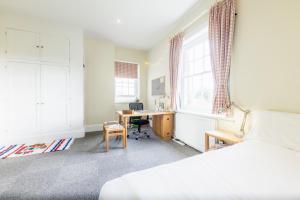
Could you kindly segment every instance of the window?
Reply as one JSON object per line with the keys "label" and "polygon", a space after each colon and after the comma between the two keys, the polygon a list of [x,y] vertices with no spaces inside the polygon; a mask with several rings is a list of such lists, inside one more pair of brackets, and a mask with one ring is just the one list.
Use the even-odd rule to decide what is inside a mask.
{"label": "window", "polygon": [[202,113],[210,113],[212,107],[213,85],[212,71],[211,67],[208,34],[208,28],[206,27],[196,34],[189,38],[184,41],[183,44],[182,55],[180,67],[180,75],[179,73],[180,81],[179,98],[180,102],[180,110]]}
{"label": "window", "polygon": [[122,62],[115,62],[115,102],[118,103],[126,103],[136,101],[139,97],[139,78],[138,74],[139,68],[138,64]]}

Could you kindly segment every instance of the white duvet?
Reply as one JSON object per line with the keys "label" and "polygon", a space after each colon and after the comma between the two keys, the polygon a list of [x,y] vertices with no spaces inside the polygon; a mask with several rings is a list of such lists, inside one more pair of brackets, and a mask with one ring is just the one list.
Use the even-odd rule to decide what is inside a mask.
{"label": "white duvet", "polygon": [[150,200],[167,199],[171,200],[182,199],[278,199],[300,199],[300,153],[272,144],[254,140],[249,140],[239,144],[219,150],[213,151],[172,163],[141,171],[128,174],[114,180],[107,182],[102,188],[100,194],[100,200],[123,199],[130,200],[139,199]]}

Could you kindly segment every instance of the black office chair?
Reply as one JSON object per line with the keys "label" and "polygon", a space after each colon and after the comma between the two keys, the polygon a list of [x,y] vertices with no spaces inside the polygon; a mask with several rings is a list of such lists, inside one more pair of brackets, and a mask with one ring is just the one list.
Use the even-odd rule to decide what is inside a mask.
{"label": "black office chair", "polygon": [[[137,127],[137,131],[133,131],[132,134],[136,140],[137,140],[142,137],[145,136],[149,138],[150,138],[150,135],[149,135],[146,130],[143,135],[141,131],[141,127],[147,125],[148,127],[150,123],[149,121],[149,117],[148,115],[146,119],[142,119],[142,117],[130,117],[129,122],[130,125],[132,125],[132,127]],[[143,110],[143,103],[130,103],[129,105],[129,109],[132,110],[138,111],[139,110]],[[128,133],[127,137],[130,138],[130,136]]]}

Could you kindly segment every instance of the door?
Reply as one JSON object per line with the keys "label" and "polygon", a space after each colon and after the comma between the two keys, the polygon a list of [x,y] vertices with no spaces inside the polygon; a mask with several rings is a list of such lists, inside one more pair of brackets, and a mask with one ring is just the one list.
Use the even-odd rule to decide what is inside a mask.
{"label": "door", "polygon": [[7,29],[6,32],[6,50],[7,58],[10,59],[26,61],[35,61],[39,60],[39,34],[34,32],[19,30],[11,29]]}
{"label": "door", "polygon": [[0,64],[0,111],[1,109],[0,116],[0,135],[5,134],[8,132],[8,123],[7,119],[8,113],[8,73],[7,66],[4,64]]}
{"label": "door", "polygon": [[70,47],[70,43],[68,39],[64,37],[55,35],[47,34],[42,34],[41,37],[41,61],[44,62],[54,63],[63,64],[69,64],[70,55],[69,51]]}
{"label": "door", "polygon": [[42,131],[48,131],[63,130],[69,127],[68,110],[68,103],[69,99],[68,98],[69,68],[65,67],[50,66],[44,65],[41,68],[41,127]]}
{"label": "door", "polygon": [[12,62],[7,63],[8,77],[8,94],[9,98],[8,115],[8,132],[15,134],[24,134],[24,132],[28,132],[32,133],[38,131],[38,114],[39,80],[39,65],[35,64],[18,63]]}

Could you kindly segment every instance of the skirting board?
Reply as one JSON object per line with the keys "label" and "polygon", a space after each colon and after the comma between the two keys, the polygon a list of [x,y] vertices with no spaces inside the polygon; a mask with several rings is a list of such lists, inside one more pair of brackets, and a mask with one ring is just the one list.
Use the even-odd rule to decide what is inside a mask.
{"label": "skirting board", "polygon": [[103,125],[101,124],[93,124],[89,125],[85,125],[85,131],[86,133],[91,132],[102,131],[103,127],[102,129]]}
{"label": "skirting board", "polygon": [[37,135],[32,136],[22,137],[19,136],[18,138],[9,138],[1,139],[0,144],[1,145],[8,145],[17,144],[30,143],[34,144],[35,143],[39,143],[46,142],[61,138],[81,138],[85,136],[84,131],[82,128],[81,130],[71,131],[66,131],[63,133],[52,134],[48,134],[36,136]]}

